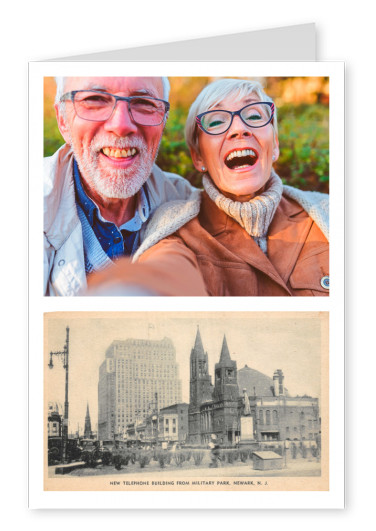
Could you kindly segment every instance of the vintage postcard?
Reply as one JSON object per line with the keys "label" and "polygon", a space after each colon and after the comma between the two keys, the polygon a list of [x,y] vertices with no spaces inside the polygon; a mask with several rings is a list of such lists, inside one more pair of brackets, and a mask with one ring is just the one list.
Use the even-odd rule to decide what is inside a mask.
{"label": "vintage postcard", "polygon": [[126,313],[59,312],[45,314],[44,393],[44,489],[48,491],[252,491],[324,491],[329,489],[328,328],[328,312],[170,312]]}

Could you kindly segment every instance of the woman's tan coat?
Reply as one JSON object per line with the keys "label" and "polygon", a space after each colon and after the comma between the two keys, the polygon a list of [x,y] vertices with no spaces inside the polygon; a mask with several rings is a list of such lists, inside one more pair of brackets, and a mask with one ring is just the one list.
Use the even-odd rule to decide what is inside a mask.
{"label": "woman's tan coat", "polygon": [[[216,207],[204,191],[199,215],[186,224],[171,236],[164,239],[144,252],[133,265],[125,261],[116,268],[112,268],[109,279],[113,283],[125,281],[129,284],[137,285],[161,295],[262,296],[326,296],[330,293],[321,283],[323,278],[329,276],[329,244],[323,233],[302,207],[290,198],[283,196],[269,229],[268,238],[268,254],[264,254],[254,241],[240,225]],[[102,277],[96,280],[94,285],[106,280]]]}

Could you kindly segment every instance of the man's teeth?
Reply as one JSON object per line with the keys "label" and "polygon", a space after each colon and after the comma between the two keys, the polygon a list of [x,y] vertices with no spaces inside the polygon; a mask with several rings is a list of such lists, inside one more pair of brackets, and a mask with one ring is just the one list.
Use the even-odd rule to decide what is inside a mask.
{"label": "man's teeth", "polygon": [[114,158],[124,158],[128,157],[133,156],[138,152],[135,148],[125,149],[115,149],[106,147],[102,149],[102,150],[105,155]]}
{"label": "man's teeth", "polygon": [[257,156],[254,150],[250,149],[243,149],[245,150],[232,151],[228,156],[226,159],[228,161],[232,160],[235,157],[241,157],[250,156],[255,157]]}

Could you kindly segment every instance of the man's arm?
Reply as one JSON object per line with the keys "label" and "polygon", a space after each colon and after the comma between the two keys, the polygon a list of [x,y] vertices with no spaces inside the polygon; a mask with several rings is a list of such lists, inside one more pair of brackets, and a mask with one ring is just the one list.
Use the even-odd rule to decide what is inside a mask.
{"label": "man's arm", "polygon": [[143,254],[138,262],[132,264],[128,258],[118,260],[113,267],[103,271],[89,275],[88,280],[88,295],[116,295],[117,288],[120,295],[125,295],[128,289],[130,295],[185,296],[207,296],[208,294],[194,253],[187,248],[179,238],[174,236],[163,240]]}

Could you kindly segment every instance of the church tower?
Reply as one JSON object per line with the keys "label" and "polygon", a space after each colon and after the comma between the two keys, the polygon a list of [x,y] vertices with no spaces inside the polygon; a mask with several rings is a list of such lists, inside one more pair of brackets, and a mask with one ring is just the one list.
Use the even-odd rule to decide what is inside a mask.
{"label": "church tower", "polygon": [[238,417],[238,407],[239,391],[237,379],[237,366],[236,362],[231,360],[226,338],[224,335],[219,362],[215,366],[215,380],[214,384],[213,401],[217,404],[213,412],[213,423],[214,433],[216,433],[220,443],[227,444],[233,444],[239,434]]}
{"label": "church tower", "polygon": [[191,351],[190,360],[190,390],[189,421],[189,434],[190,442],[194,444],[201,444],[200,416],[200,406],[205,402],[212,400],[212,389],[211,378],[208,372],[208,355],[204,350],[199,329],[197,326],[197,332],[194,346]]}
{"label": "church tower", "polygon": [[87,405],[87,409],[85,418],[84,437],[86,439],[90,439],[92,435],[91,426],[91,421],[90,416],[88,402]]}
{"label": "church tower", "polygon": [[215,378],[213,399],[216,401],[233,400],[237,400],[239,396],[239,391],[237,379],[237,366],[236,361],[231,360],[226,338],[226,336],[224,335],[221,353],[219,362],[215,366]]}
{"label": "church tower", "polygon": [[190,405],[199,406],[204,402],[212,399],[212,391],[211,378],[208,372],[208,355],[204,351],[200,333],[198,326],[194,347],[191,351],[190,360]]}

